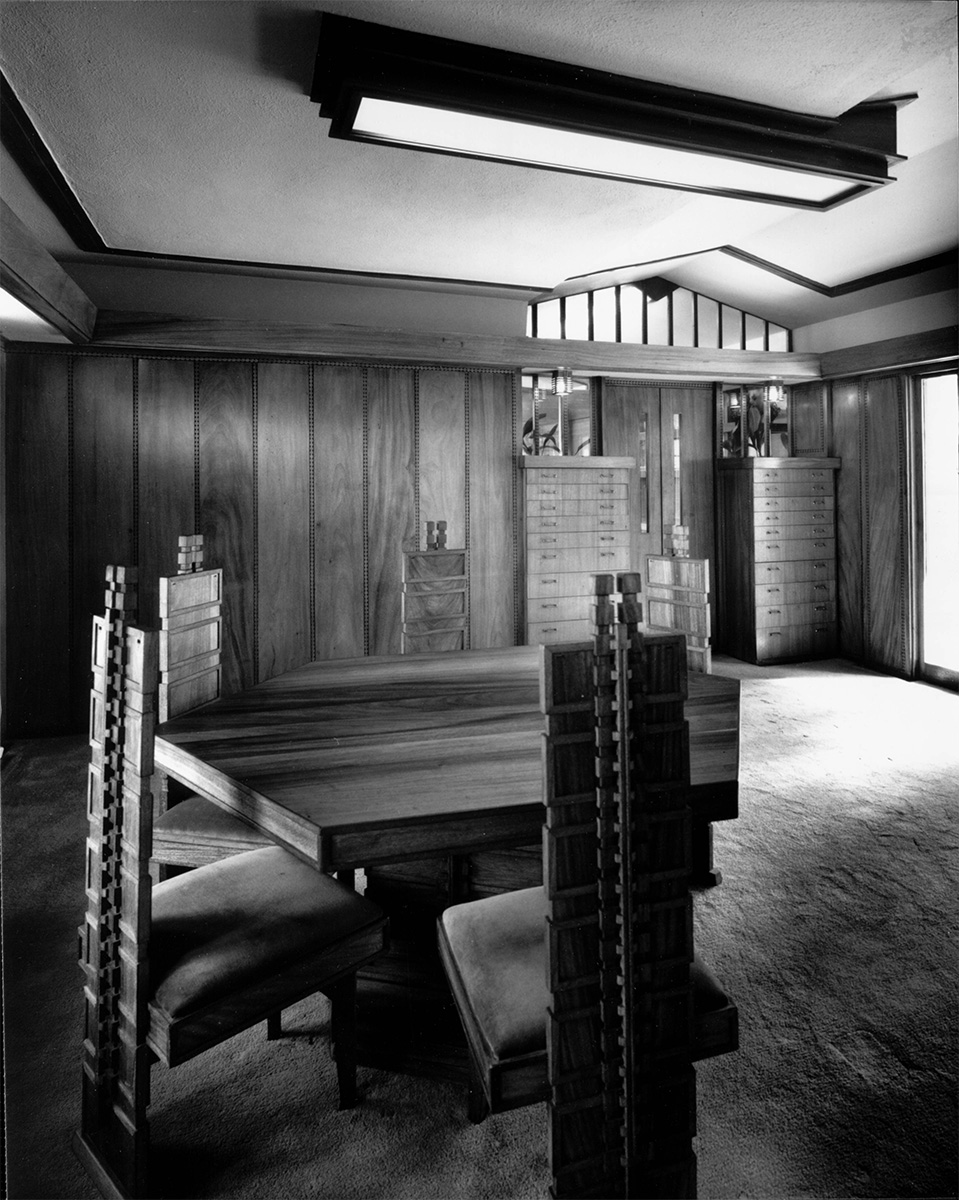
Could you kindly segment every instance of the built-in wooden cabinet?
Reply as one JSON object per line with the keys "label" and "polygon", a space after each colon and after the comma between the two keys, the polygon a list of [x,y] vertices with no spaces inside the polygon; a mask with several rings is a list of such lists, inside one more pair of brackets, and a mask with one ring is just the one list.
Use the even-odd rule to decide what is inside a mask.
{"label": "built-in wooden cabinet", "polygon": [[520,458],[524,478],[526,575],[526,643],[545,644],[589,638],[591,629],[591,601],[595,574],[630,570],[630,476],[636,460],[631,457],[584,457],[533,456]]}
{"label": "built-in wooden cabinet", "polygon": [[835,480],[839,459],[815,458],[743,458],[718,461],[721,504],[720,628],[723,651],[753,663],[829,656],[837,652],[837,596]]}

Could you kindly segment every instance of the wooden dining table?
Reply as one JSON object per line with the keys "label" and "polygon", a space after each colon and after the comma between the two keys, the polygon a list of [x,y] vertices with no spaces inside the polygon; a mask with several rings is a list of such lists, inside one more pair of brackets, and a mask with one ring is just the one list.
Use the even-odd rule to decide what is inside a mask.
{"label": "wooden dining table", "polygon": [[[311,662],[157,726],[155,763],[160,770],[237,814],[324,872],[398,861],[427,853],[460,852],[537,842],[543,819],[539,647],[519,647]],[[736,817],[739,741],[739,681],[691,672],[686,712],[690,727],[691,799],[695,814],[711,821]]]}
{"label": "wooden dining table", "polygon": [[[390,910],[394,958],[370,974],[370,1034],[380,1044],[360,1059],[377,1065],[458,1079],[466,1063],[450,1027],[441,1052],[424,1051],[450,1013],[445,986],[434,969],[435,914],[448,903],[541,880],[538,849],[544,817],[539,646],[314,661],[157,726],[155,759],[158,770],[238,815],[322,871],[346,875],[361,868],[368,878],[367,892]],[[690,727],[691,797],[695,828],[708,832],[711,822],[737,816],[739,744],[739,681],[690,673],[686,715]],[[384,1034],[384,1013],[394,1022],[404,1013],[420,1028],[412,1040]],[[416,976],[444,1012],[433,1012],[412,981]],[[700,835],[701,855],[710,852]]]}

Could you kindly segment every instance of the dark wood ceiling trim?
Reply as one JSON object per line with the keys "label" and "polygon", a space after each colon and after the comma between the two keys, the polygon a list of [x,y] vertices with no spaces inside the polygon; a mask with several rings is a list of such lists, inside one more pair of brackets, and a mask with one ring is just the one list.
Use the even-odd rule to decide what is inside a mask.
{"label": "dark wood ceiling trim", "polygon": [[959,326],[953,325],[941,328],[822,353],[821,358],[822,378],[834,379],[955,359],[959,353]]}
{"label": "dark wood ceiling trim", "polygon": [[5,203],[0,199],[0,286],[59,331],[74,343],[86,343],[92,338],[97,312],[96,307]]}
{"label": "dark wood ceiling trim", "polygon": [[103,251],[108,249],[59,167],[47,148],[5,76],[0,72],[0,138],[26,177],[69,235],[81,250],[90,252]]}
{"label": "dark wood ceiling trim", "polygon": [[957,252],[952,250],[864,276],[836,285],[826,285],[730,245],[719,247],[720,252],[763,270],[787,281],[830,298],[834,298],[925,272],[951,266],[955,274],[957,267]]}

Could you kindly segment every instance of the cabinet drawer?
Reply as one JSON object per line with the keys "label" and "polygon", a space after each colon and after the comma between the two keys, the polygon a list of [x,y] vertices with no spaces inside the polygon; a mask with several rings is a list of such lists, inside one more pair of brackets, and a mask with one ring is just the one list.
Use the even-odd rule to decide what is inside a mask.
{"label": "cabinet drawer", "polygon": [[824,601],[789,604],[785,603],[759,606],[756,611],[756,629],[808,626],[835,622],[835,602]]}
{"label": "cabinet drawer", "polygon": [[818,559],[783,562],[756,563],[754,570],[755,583],[757,587],[766,584],[788,584],[802,582],[818,582],[836,580],[835,558],[820,558]]}
{"label": "cabinet drawer", "polygon": [[550,644],[567,642],[586,641],[592,637],[591,623],[590,619],[561,621],[531,622],[527,623],[527,644]]}
{"label": "cabinet drawer", "polygon": [[831,482],[833,473],[831,468],[805,468],[797,466],[781,468],[758,468],[753,473],[754,483],[784,482],[797,482],[806,481],[813,483]]}
{"label": "cabinet drawer", "polygon": [[586,466],[575,469],[567,468],[526,468],[525,475],[527,488],[542,483],[554,484],[565,483],[569,485],[586,484],[594,482],[628,484],[630,476],[630,468],[620,467],[605,467]]}
{"label": "cabinet drawer", "polygon": [[628,520],[625,513],[621,514],[604,512],[601,516],[595,513],[561,514],[552,512],[540,515],[527,515],[526,526],[528,534],[556,532],[603,533],[628,530]]}
{"label": "cabinet drawer", "polygon": [[754,496],[753,508],[754,512],[754,519],[758,520],[760,515],[766,513],[776,514],[783,513],[817,512],[833,512],[835,503],[834,495],[823,496],[783,497],[760,497]]}
{"label": "cabinet drawer", "polygon": [[757,542],[753,549],[756,563],[825,558],[833,558],[835,550],[835,538],[822,538],[820,539],[782,539],[765,542]]}
{"label": "cabinet drawer", "polygon": [[831,504],[824,504],[814,508],[797,508],[794,501],[779,500],[768,502],[776,504],[776,508],[764,508],[754,512],[753,519],[756,528],[772,525],[779,526],[805,525],[817,522],[833,522],[833,509]]}
{"label": "cabinet drawer", "polygon": [[625,571],[629,568],[630,552],[628,547],[601,547],[597,546],[566,549],[536,548],[529,550],[527,556],[527,568],[530,574],[540,574],[551,571],[576,572],[606,572]]}
{"label": "cabinet drawer", "polygon": [[[802,604],[826,602],[834,603],[836,596],[836,584],[834,578],[823,581],[810,580],[799,582],[787,582],[766,584],[755,587],[755,602],[757,609],[764,606]],[[784,564],[792,566],[797,564]]]}
{"label": "cabinet drawer", "polygon": [[594,600],[592,596],[581,594],[577,595],[528,598],[526,615],[528,623],[554,623],[558,621],[577,620],[590,621]]}
{"label": "cabinet drawer", "polygon": [[588,483],[544,482],[527,483],[527,501],[553,499],[572,500],[612,498],[625,500],[627,496],[627,485],[596,480]]}
{"label": "cabinet drawer", "polygon": [[812,480],[800,479],[794,480],[787,479],[769,483],[754,482],[754,498],[781,497],[819,497],[833,494],[833,484],[831,480]]}
{"label": "cabinet drawer", "polygon": [[557,549],[564,550],[588,547],[594,549],[629,548],[629,534],[627,530],[616,530],[604,532],[593,529],[578,531],[556,528],[549,530],[527,531],[527,549],[531,551],[539,549]]}
{"label": "cabinet drawer", "polygon": [[822,656],[835,653],[837,644],[836,627],[834,623],[820,623],[812,625],[798,626],[786,628],[768,628],[756,630],[756,657],[758,662],[767,661],[779,658],[795,658],[807,656]]}
{"label": "cabinet drawer", "polygon": [[540,574],[528,574],[526,594],[529,599],[560,597],[584,597],[590,604],[595,593],[595,575],[602,572],[591,570],[580,572],[544,572]]}
{"label": "cabinet drawer", "polygon": [[787,539],[791,540],[832,538],[836,534],[832,521],[815,524],[804,523],[799,525],[789,524],[781,520],[774,523],[757,525],[754,530],[754,537],[757,544],[778,540]]}
{"label": "cabinet drawer", "polygon": [[527,505],[527,512],[530,517],[554,517],[561,518],[586,516],[595,523],[603,519],[617,522],[620,527],[626,527],[627,515],[627,499],[591,499],[569,500],[558,499],[530,500]]}

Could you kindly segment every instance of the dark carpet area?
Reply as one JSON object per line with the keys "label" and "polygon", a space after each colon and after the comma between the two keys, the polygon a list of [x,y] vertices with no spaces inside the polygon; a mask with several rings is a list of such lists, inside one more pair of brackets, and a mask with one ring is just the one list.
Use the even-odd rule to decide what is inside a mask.
{"label": "dark carpet area", "polygon": [[[957,914],[959,890],[959,696],[872,673],[838,661],[763,669],[720,658],[714,671],[744,680],[740,818],[716,827],[716,856],[724,883],[696,900],[697,945],[739,1004],[742,1049],[698,1066],[700,1197],[955,1197],[957,1193]],[[461,1088],[361,1069],[361,1106],[344,1114],[335,1109],[335,1079],[325,1042],[326,1002],[308,1000],[286,1015],[290,1037],[272,1044],[256,1029],[173,1071],[154,1068],[151,1114],[157,1183],[166,1197],[523,1200],[548,1196],[544,1106],[468,1124]],[[82,915],[86,745],[82,737],[13,743],[2,756],[2,834],[8,1195],[16,1200],[97,1196],[69,1148],[79,1100],[80,978],[76,960],[76,928]]]}

